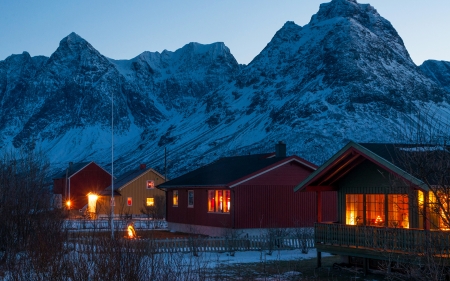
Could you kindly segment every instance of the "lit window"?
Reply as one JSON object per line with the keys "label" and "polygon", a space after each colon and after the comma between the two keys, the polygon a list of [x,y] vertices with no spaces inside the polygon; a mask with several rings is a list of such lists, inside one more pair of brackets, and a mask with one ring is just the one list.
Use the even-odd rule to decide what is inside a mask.
{"label": "lit window", "polygon": [[188,207],[192,207],[190,208],[194,207],[194,192],[193,190],[189,190],[188,193]]}
{"label": "lit window", "polygon": [[230,194],[230,190],[208,190],[208,211],[211,212],[229,213],[230,211],[230,201],[231,203]]}
{"label": "lit window", "polygon": [[155,184],[153,180],[147,180],[146,184],[146,188],[149,189],[153,189],[155,188]]}
{"label": "lit window", "polygon": [[359,225],[363,224],[363,195],[361,194],[346,194],[346,224],[351,225]]}
{"label": "lit window", "polygon": [[408,195],[404,194],[388,194],[388,217],[389,227],[409,228],[409,219],[408,212],[409,214],[408,201]]}
{"label": "lit window", "polygon": [[430,191],[428,195],[429,196],[430,212],[430,223],[432,229],[450,230],[450,226],[447,219],[447,213],[449,209],[450,201],[450,197],[447,190],[443,189],[444,190]]}
{"label": "lit window", "polygon": [[132,197],[128,197],[127,200],[127,206],[132,206]]}
{"label": "lit window", "polygon": [[178,190],[174,190],[173,193],[173,206],[176,207],[178,206]]}
{"label": "lit window", "polygon": [[369,225],[380,226],[384,226],[385,224],[385,195],[383,194],[367,194],[366,197],[366,224]]}
{"label": "lit window", "polygon": [[154,198],[146,198],[146,205],[149,206],[154,206]]}

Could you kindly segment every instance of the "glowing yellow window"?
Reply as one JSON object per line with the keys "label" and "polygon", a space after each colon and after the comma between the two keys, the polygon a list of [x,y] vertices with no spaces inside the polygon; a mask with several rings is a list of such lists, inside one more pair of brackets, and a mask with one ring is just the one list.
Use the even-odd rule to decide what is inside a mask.
{"label": "glowing yellow window", "polygon": [[388,221],[390,227],[409,228],[409,215],[408,194],[388,194]]}
{"label": "glowing yellow window", "polygon": [[154,206],[154,198],[146,198],[146,205],[149,206]]}
{"label": "glowing yellow window", "polygon": [[173,205],[174,207],[178,207],[178,190],[174,190],[173,193]]}
{"label": "glowing yellow window", "polygon": [[363,223],[363,194],[346,194],[346,224],[351,225],[362,225]]}

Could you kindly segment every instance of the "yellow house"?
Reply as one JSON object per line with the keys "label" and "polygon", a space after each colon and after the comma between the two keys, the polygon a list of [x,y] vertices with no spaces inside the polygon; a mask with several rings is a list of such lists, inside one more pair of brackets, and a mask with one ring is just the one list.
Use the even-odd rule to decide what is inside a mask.
{"label": "yellow house", "polygon": [[[132,170],[125,173],[118,178],[114,180],[113,184],[114,192],[114,212],[115,216],[133,217],[138,216],[152,218],[165,218],[165,192],[155,187],[165,182],[165,177],[156,171],[150,168],[146,168],[146,164],[140,164],[139,169]],[[97,202],[96,211],[97,215],[110,215],[111,211],[111,185],[102,192],[101,196]]]}

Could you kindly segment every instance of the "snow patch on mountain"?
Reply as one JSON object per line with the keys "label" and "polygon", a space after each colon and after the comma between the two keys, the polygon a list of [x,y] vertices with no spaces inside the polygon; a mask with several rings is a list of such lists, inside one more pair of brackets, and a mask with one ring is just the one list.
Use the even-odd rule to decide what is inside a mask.
{"label": "snow patch on mountain", "polygon": [[[0,148],[28,149],[39,148],[47,152],[54,167],[62,167],[69,162],[95,161],[109,169],[111,164],[111,145],[114,145],[116,175],[143,162],[161,172],[164,165],[164,150],[168,153],[168,176],[173,177],[225,156],[273,151],[273,145],[281,140],[287,143],[288,154],[296,154],[319,165],[350,140],[365,142],[400,142],[424,121],[424,116],[438,116],[440,121],[450,118],[448,62],[426,62],[419,68],[412,61],[399,35],[389,21],[380,16],[372,6],[352,0],[333,0],[324,4],[304,27],[290,21],[286,22],[261,52],[247,65],[239,65],[224,43],[203,44],[192,42],[174,51],[152,52],[146,51],[129,60],[116,60],[105,57],[79,35],[73,33],[62,39],[58,48],[50,57],[32,57],[27,53],[11,56],[0,62]],[[111,136],[111,109],[114,117],[114,144]]]}

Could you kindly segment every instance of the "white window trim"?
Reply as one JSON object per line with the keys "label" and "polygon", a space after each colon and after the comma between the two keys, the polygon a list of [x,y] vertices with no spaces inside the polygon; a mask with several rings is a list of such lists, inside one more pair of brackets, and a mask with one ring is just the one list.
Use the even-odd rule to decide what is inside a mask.
{"label": "white window trim", "polygon": [[[194,190],[188,190],[188,197],[187,195],[188,203],[187,201],[188,205],[188,208],[194,208],[195,203],[194,198],[195,200],[194,195]],[[188,204],[190,203],[189,200],[190,197],[189,194],[192,193],[192,205]]]}

